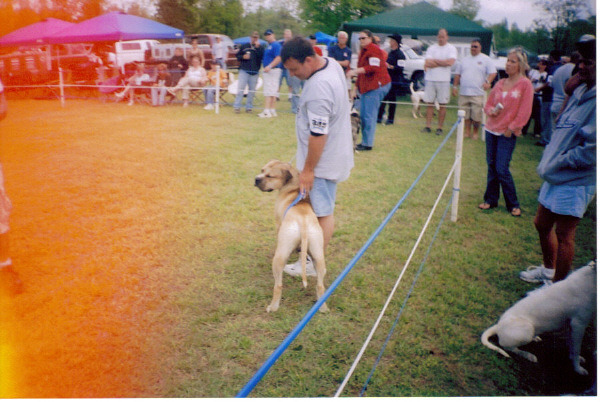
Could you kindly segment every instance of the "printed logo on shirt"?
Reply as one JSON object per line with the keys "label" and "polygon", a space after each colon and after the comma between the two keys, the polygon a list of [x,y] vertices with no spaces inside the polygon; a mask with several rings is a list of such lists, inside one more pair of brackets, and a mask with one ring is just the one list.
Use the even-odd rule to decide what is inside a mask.
{"label": "printed logo on shirt", "polygon": [[329,120],[328,116],[320,116],[309,111],[308,110],[309,127],[311,132],[318,134],[328,134]]}
{"label": "printed logo on shirt", "polygon": [[375,57],[370,57],[368,61],[370,66],[374,66],[379,67],[380,65],[380,59]]}

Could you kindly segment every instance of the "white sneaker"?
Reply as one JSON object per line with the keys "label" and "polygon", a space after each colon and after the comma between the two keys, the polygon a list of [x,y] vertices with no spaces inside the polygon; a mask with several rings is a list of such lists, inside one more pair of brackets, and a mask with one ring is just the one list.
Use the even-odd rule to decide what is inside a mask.
{"label": "white sneaker", "polygon": [[125,95],[125,91],[123,91],[121,92],[115,93],[115,96],[120,99],[122,99]]}
{"label": "white sneaker", "polygon": [[271,109],[270,112],[271,113],[271,117],[277,117],[277,114],[275,109]]}
{"label": "white sneaker", "polygon": [[520,279],[527,282],[534,283],[542,283],[545,281],[551,281],[554,276],[554,269],[550,269],[546,268],[542,265],[538,266],[529,266],[526,271],[521,271],[519,275]]}
{"label": "white sneaker", "polygon": [[204,108],[204,110],[213,110],[214,108],[213,104],[207,104]]}
{"label": "white sneaker", "polygon": [[188,101],[186,100],[185,102],[184,100],[183,107],[188,107]]}
{"label": "white sneaker", "polygon": [[134,100],[132,98],[130,101],[129,99],[128,105],[131,106],[134,104]]}
{"label": "white sneaker", "polygon": [[[284,272],[292,276],[301,276],[302,272],[301,261],[299,260],[292,264],[286,264],[284,268]],[[316,272],[312,261],[310,257],[307,257],[306,266],[306,276],[316,276]]]}
{"label": "white sneaker", "polygon": [[268,118],[272,117],[271,113],[267,110],[265,109],[264,111],[259,114],[258,113],[258,117],[263,118]]}

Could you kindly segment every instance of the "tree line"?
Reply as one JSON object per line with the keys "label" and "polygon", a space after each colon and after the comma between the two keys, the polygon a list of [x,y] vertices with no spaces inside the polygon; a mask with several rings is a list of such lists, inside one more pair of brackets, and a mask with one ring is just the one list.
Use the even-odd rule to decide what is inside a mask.
{"label": "tree line", "polygon": [[[0,35],[49,17],[75,22],[91,18],[109,11],[121,10],[131,14],[149,18],[183,30],[188,34],[199,33],[222,33],[234,38],[245,36],[256,30],[261,33],[267,28],[272,28],[280,37],[284,29],[289,28],[295,34],[306,35],[319,31],[334,35],[343,22],[362,18],[389,10],[395,7],[410,5],[420,0],[275,0],[267,4],[260,0],[184,0],[138,0],[124,8],[114,0],[47,0],[43,2],[32,0],[13,0],[0,4]],[[586,0],[537,0],[533,2],[542,12],[529,29],[521,30],[515,23],[510,27],[507,21],[491,25],[475,19],[481,5],[479,0],[453,0],[453,5],[448,11],[474,21],[493,31],[497,49],[504,49],[516,45],[520,45],[538,54],[545,54],[554,49],[559,49],[563,55],[573,51],[575,42],[582,34],[595,34],[596,22]],[[438,5],[438,1],[432,0],[433,5]]]}

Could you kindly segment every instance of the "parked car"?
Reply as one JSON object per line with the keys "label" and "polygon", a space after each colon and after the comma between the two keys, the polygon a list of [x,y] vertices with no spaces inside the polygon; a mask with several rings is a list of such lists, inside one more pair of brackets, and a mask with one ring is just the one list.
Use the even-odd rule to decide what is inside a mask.
{"label": "parked car", "polygon": [[[204,67],[207,69],[210,68],[210,62],[213,58],[212,53],[212,47],[216,42],[216,37],[219,36],[228,49],[226,60],[226,64],[229,69],[239,67],[239,62],[236,57],[237,49],[231,38],[226,35],[218,34],[194,34],[186,36],[186,42],[191,42],[191,39],[196,38],[198,39],[198,46],[203,51],[205,58],[205,63]],[[183,47],[186,54],[191,48],[191,44],[187,43],[167,43],[163,44],[157,44],[152,47],[151,57],[148,61],[152,63],[159,62],[167,62],[174,54],[175,47]]]}

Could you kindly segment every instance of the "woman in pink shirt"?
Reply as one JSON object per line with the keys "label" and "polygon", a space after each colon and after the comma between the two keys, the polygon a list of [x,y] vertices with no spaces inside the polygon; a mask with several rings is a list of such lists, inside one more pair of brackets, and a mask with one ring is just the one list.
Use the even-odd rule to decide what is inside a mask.
{"label": "woman in pink shirt", "polygon": [[514,182],[509,167],[516,141],[522,134],[522,130],[531,115],[533,98],[533,87],[526,75],[529,67],[525,53],[520,49],[516,48],[509,52],[506,65],[507,78],[501,80],[493,87],[483,111],[489,116],[486,125],[486,157],[488,166],[487,187],[484,196],[484,202],[479,205],[480,209],[485,210],[497,207],[501,186],[507,209],[514,217],[521,216],[521,211]]}

